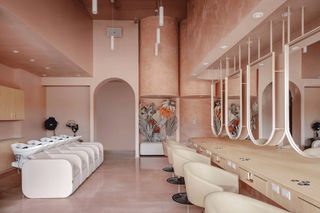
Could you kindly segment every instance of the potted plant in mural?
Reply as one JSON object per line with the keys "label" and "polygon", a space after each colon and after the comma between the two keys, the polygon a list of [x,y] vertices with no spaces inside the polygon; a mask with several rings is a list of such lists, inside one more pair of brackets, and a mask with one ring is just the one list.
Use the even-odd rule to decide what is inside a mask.
{"label": "potted plant in mural", "polygon": [[156,108],[155,104],[153,103],[145,105],[140,104],[139,123],[139,131],[144,137],[147,142],[160,142],[165,140],[168,136],[172,136],[176,132],[177,126],[177,118],[175,114],[176,108],[175,101],[171,100],[166,100],[162,102],[161,107]]}
{"label": "potted plant in mural", "polygon": [[237,137],[239,133],[240,128],[240,105],[235,103],[231,103],[229,109],[229,119],[228,128],[229,132],[232,136],[233,137]]}
{"label": "potted plant in mural", "polygon": [[221,104],[221,100],[215,100],[214,103],[214,111],[213,118],[214,128],[217,133],[220,132],[222,120],[221,119],[222,111]]}

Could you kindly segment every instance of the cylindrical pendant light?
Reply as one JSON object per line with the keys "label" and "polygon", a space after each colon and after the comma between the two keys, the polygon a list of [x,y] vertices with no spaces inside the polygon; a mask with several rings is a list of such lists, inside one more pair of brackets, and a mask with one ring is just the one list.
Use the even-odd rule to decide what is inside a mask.
{"label": "cylindrical pendant light", "polygon": [[157,96],[158,97],[175,97],[179,96],[179,68],[178,63],[179,59],[178,50],[178,25],[176,19],[172,17],[164,17],[166,24],[161,29],[161,45],[160,47],[156,32],[160,30],[157,16],[152,16],[141,19],[140,28],[140,92],[140,96],[145,97]]}
{"label": "cylindrical pendant light", "polygon": [[160,28],[158,27],[156,31],[156,43],[159,44],[160,44]]}
{"label": "cylindrical pendant light", "polygon": [[113,52],[115,46],[114,45],[114,37],[115,39],[114,35],[111,35],[110,38],[111,43],[110,48]]}
{"label": "cylindrical pendant light", "polygon": [[164,7],[163,6],[159,6],[159,25],[160,27],[164,26]]}
{"label": "cylindrical pendant light", "polygon": [[92,0],[92,12],[93,14],[97,14],[98,12],[98,0]]}

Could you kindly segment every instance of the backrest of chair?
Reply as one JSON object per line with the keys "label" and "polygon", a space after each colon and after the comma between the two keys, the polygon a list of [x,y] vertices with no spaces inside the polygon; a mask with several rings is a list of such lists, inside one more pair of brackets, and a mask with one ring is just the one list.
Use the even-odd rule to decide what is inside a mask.
{"label": "backrest of chair", "polygon": [[260,201],[254,199],[243,195],[227,192],[215,192],[217,193],[212,193],[206,196],[205,203],[205,213],[231,213],[238,212],[255,213],[259,212],[260,213],[288,213],[287,211],[280,209],[276,207]]}
{"label": "backrest of chair", "polygon": [[226,190],[238,193],[239,189],[238,175],[229,172],[219,168],[209,165],[197,162],[191,162],[189,163],[184,165],[184,171],[188,170],[189,173],[202,179],[213,184],[223,187]]}
{"label": "backrest of chair", "polygon": [[195,150],[188,148],[180,148],[176,147],[172,152],[173,165],[175,172],[176,175],[184,177],[184,170],[183,168],[184,164],[191,161],[192,162],[200,162],[208,164],[210,164],[210,158],[200,154],[196,153]]}

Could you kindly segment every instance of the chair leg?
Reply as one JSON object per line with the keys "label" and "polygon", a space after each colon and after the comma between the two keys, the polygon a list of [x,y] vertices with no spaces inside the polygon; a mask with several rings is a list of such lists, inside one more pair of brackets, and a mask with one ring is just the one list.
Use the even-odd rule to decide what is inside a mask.
{"label": "chair leg", "polygon": [[180,185],[184,185],[185,183],[184,178],[182,177],[171,177],[167,179],[167,182],[171,184]]}
{"label": "chair leg", "polygon": [[188,199],[186,192],[182,192],[180,193],[174,194],[172,197],[173,200],[178,203],[188,205],[192,205]]}
{"label": "chair leg", "polygon": [[174,172],[174,170],[172,166],[167,166],[169,167],[164,167],[162,170],[166,172],[170,172],[170,173]]}

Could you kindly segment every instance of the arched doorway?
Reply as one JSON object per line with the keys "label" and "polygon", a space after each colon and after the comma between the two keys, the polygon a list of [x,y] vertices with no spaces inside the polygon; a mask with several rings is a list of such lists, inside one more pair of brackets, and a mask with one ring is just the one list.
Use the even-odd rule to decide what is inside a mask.
{"label": "arched doorway", "polygon": [[120,79],[109,79],[102,82],[96,89],[94,95],[94,108],[95,132],[94,130],[95,140],[101,142],[104,146],[104,150],[110,152],[125,152],[134,154],[135,150],[135,96],[132,87],[126,82]]}

